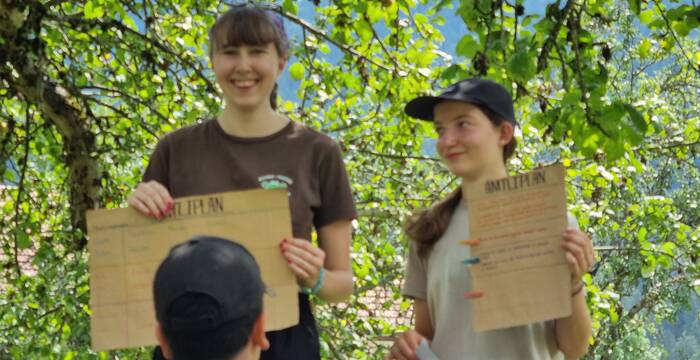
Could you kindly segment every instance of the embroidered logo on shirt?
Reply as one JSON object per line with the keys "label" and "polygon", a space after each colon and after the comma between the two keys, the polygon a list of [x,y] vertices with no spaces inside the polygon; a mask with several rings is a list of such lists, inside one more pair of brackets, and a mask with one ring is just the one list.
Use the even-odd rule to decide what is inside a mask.
{"label": "embroidered logo on shirt", "polygon": [[258,177],[258,181],[261,187],[265,189],[287,189],[295,182],[290,178],[284,175],[280,175],[268,174],[270,175],[265,175]]}

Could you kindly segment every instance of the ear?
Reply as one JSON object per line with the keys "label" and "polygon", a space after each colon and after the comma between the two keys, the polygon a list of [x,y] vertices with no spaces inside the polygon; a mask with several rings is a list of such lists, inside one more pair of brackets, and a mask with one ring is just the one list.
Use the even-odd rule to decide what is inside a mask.
{"label": "ear", "polygon": [[168,343],[161,326],[159,322],[156,328],[156,337],[159,344],[164,357],[167,359],[172,359],[172,351]]}
{"label": "ear", "polygon": [[507,121],[505,121],[501,123],[500,128],[499,145],[501,146],[505,146],[506,145],[513,139],[514,135],[514,125]]}
{"label": "ear", "polygon": [[270,345],[268,340],[265,335],[265,315],[263,311],[256,320],[254,326],[252,330],[250,341],[252,342],[254,346],[258,347],[263,350],[268,349]]}
{"label": "ear", "polygon": [[278,67],[278,73],[281,74],[285,67],[288,60],[288,58],[286,57],[279,56]]}

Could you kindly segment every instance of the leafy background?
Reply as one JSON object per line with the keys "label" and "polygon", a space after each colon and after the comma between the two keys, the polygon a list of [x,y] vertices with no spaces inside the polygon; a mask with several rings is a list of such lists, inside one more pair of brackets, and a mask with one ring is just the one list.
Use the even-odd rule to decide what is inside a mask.
{"label": "leafy background", "polygon": [[[458,184],[435,158],[433,128],[402,115],[403,104],[416,95],[427,93],[467,76],[484,76],[504,84],[515,96],[521,143],[509,167],[514,173],[559,160],[567,166],[569,207],[598,246],[599,266],[586,281],[594,328],[588,359],[700,359],[699,303],[700,281],[699,141],[700,47],[698,40],[700,9],[695,1],[585,0],[306,1],[286,0],[276,5],[294,39],[294,54],[282,83],[281,111],[291,118],[336,137],[343,147],[359,210],[352,251],[357,293],[344,305],[317,304],[324,357],[335,359],[381,359],[390,336],[410,326],[410,307],[399,295],[406,247],[400,227],[408,214],[441,198]],[[169,131],[215,115],[221,106],[217,87],[208,68],[206,31],[226,5],[222,1],[9,0],[0,2],[0,184],[0,358],[49,358],[64,359],[149,358],[149,348],[97,353],[89,351],[89,294],[84,211],[96,207],[121,207],[139,179],[157,139]]]}

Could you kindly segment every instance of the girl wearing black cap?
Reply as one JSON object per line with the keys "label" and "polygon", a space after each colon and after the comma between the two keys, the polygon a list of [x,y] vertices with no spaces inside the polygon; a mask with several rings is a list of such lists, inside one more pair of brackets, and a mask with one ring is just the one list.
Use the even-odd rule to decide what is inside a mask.
{"label": "girl wearing black cap", "polygon": [[[210,30],[210,56],[211,66],[224,97],[225,107],[218,117],[169,133],[158,142],[141,182],[129,198],[127,203],[147,216],[163,219],[173,209],[173,198],[219,192],[257,188],[285,188],[289,191],[293,230],[293,238],[281,239],[280,248],[304,291],[300,296],[300,325],[288,329],[267,333],[271,348],[262,354],[262,359],[320,359],[320,353],[317,329],[310,309],[308,293],[329,301],[341,301],[351,294],[353,287],[349,253],[351,234],[351,222],[356,216],[351,191],[339,147],[334,140],[286,117],[276,111],[276,82],[287,62],[289,45],[281,17],[273,11],[260,6],[247,4],[234,6],[220,17]],[[318,236],[320,248],[313,247],[310,241],[313,228]]]}
{"label": "girl wearing black cap", "polygon": [[484,295],[472,289],[469,271],[460,261],[447,261],[451,258],[464,259],[469,257],[469,247],[459,243],[469,237],[467,205],[463,200],[462,194],[468,183],[506,177],[506,161],[513,153],[516,146],[514,135],[515,120],[512,100],[505,88],[491,81],[480,79],[467,79],[452,85],[437,97],[419,97],[408,103],[405,110],[409,116],[434,122],[438,134],[437,151],[450,171],[462,179],[462,185],[445,199],[426,210],[418,213],[407,222],[406,232],[411,241],[403,294],[414,299],[415,328],[400,335],[395,341],[386,359],[417,359],[416,350],[425,339],[441,360],[472,359],[540,359],[575,358],[585,355],[591,331],[591,321],[583,290],[582,277],[595,260],[590,239],[578,229],[575,219],[570,218],[571,227],[562,234],[562,246],[572,274],[572,316],[552,321],[483,332],[475,332],[471,326],[471,299]]}

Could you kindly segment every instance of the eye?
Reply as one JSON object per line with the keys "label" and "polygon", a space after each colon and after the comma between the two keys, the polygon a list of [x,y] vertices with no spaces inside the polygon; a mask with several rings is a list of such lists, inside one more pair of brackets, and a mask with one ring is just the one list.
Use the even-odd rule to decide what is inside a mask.
{"label": "eye", "polygon": [[469,124],[468,122],[464,120],[459,120],[457,124],[459,128],[466,128],[470,125]]}
{"label": "eye", "polygon": [[444,127],[440,126],[435,126],[435,130],[438,135],[442,135],[444,132]]}
{"label": "eye", "polygon": [[227,47],[223,49],[220,52],[226,55],[234,55],[238,54],[239,50],[236,48],[231,47]]}

